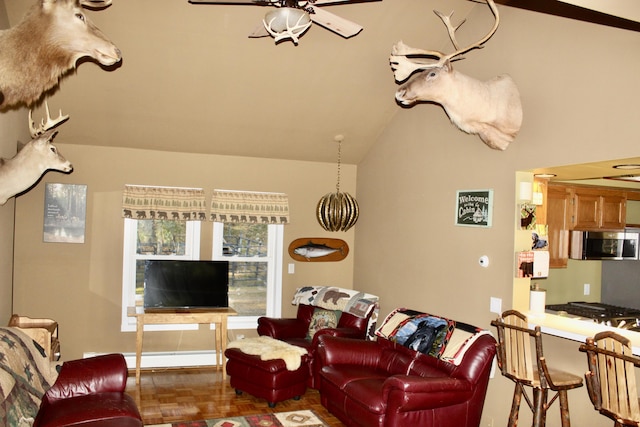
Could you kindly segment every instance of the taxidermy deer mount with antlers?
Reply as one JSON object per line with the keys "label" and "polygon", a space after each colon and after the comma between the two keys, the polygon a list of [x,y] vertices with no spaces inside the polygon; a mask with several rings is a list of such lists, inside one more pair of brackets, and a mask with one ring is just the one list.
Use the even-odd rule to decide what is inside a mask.
{"label": "taxidermy deer mount with antlers", "polygon": [[453,13],[446,15],[434,10],[446,26],[450,38],[456,50],[452,53],[446,54],[439,51],[418,49],[407,46],[401,41],[393,46],[390,61],[396,82],[405,82],[415,71],[421,71],[412,77],[396,91],[396,101],[405,106],[410,106],[420,101],[430,101],[442,105],[452,122],[460,129],[467,133],[478,134],[484,143],[494,149],[505,150],[515,138],[520,129],[522,121],[522,109],[519,92],[512,78],[507,75],[501,75],[484,82],[455,71],[450,63],[473,49],[481,48],[495,33],[499,24],[499,12],[493,0],[486,0],[495,18],[494,26],[486,36],[479,41],[461,49],[454,34],[464,21],[455,26],[450,22]]}
{"label": "taxidermy deer mount with antlers", "polygon": [[55,170],[69,174],[73,169],[72,164],[62,156],[52,142],[58,131],[53,129],[68,119],[68,115],[63,116],[61,112],[56,119],[51,119],[48,106],[45,102],[47,119],[42,121],[37,128],[32,119],[32,112],[29,113],[29,128],[33,139],[28,143],[11,159],[0,158],[0,205],[4,205],[8,199],[31,188],[47,170]]}
{"label": "taxidermy deer mount with antlers", "polygon": [[103,8],[111,4],[111,0],[40,0],[31,8],[19,24],[7,30],[0,30],[0,110],[21,104],[31,105],[40,99],[41,95],[58,84],[60,78],[68,71],[75,67],[77,60],[84,57],[92,58],[104,66],[111,66],[121,61],[121,52],[85,15],[82,7],[95,8]]}

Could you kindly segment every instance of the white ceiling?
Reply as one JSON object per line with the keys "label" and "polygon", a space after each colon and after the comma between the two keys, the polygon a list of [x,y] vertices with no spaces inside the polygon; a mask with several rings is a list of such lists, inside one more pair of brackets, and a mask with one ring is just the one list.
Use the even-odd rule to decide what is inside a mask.
{"label": "white ceiling", "polygon": [[[391,46],[401,38],[408,44],[431,49],[451,49],[444,27],[431,10],[455,11],[454,20],[463,20],[473,8],[481,8],[482,23],[472,27],[489,30],[494,20],[486,4],[467,0],[387,0],[324,7],[328,11],[361,24],[365,28],[358,36],[346,39],[315,25],[301,38],[298,47],[288,41],[276,45],[271,38],[250,39],[246,36],[259,24],[268,8],[259,6],[189,4],[187,0],[113,0],[113,5],[102,11],[89,11],[88,15],[123,52],[123,62],[113,70],[104,70],[94,63],[81,63],[75,72],[63,79],[60,88],[49,97],[51,109],[61,108],[72,117],[61,126],[57,142],[186,152],[333,162],[338,154],[334,135],[343,134],[343,162],[358,164],[400,107],[394,101],[395,84],[388,60]],[[16,25],[34,0],[0,0],[5,5],[11,26]],[[458,37],[464,44],[480,38],[485,34],[467,34],[463,26]],[[517,7],[528,2],[503,0],[498,8]],[[538,0],[541,5],[557,4],[553,1]]]}

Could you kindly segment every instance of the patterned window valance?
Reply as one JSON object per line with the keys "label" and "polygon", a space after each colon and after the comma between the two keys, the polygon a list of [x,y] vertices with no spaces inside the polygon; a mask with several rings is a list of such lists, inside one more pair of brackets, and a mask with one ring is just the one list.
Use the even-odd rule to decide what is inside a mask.
{"label": "patterned window valance", "polygon": [[159,187],[125,185],[123,196],[123,217],[127,218],[144,219],[195,220],[201,221],[206,219],[206,211],[205,194],[203,189],[193,188]]}
{"label": "patterned window valance", "polygon": [[288,195],[281,193],[268,193],[214,190],[211,205],[211,213],[210,220],[220,222],[246,222],[253,223],[286,224],[289,222],[289,216]]}

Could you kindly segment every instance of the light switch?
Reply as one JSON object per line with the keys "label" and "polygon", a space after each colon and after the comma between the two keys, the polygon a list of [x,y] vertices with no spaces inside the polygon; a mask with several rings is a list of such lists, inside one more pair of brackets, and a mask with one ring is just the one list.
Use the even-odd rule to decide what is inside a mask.
{"label": "light switch", "polygon": [[497,314],[501,314],[502,312],[502,302],[501,298],[491,297],[490,300],[490,312]]}
{"label": "light switch", "polygon": [[293,263],[289,263],[288,266],[288,274],[294,274],[295,272],[295,264]]}

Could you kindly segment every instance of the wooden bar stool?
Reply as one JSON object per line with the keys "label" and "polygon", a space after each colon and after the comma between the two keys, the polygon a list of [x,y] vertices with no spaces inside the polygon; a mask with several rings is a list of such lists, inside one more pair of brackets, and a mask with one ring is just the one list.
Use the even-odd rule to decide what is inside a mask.
{"label": "wooden bar stool", "polygon": [[587,353],[588,366],[589,370],[585,375],[588,393],[591,401],[596,409],[602,414],[614,420],[614,427],[631,426],[640,426],[640,404],[638,398],[636,386],[635,367],[640,365],[640,359],[632,354],[630,343],[628,339],[612,331],[607,331],[596,334],[594,338],[587,338],[586,343],[580,346],[580,350]]}
{"label": "wooden bar stool", "polygon": [[[567,394],[567,390],[577,388],[583,385],[582,377],[566,372],[555,370],[548,367],[543,353],[542,338],[539,325],[533,329],[529,328],[526,316],[517,311],[511,310],[503,312],[501,317],[490,323],[497,328],[498,336],[497,353],[499,366],[503,375],[515,382],[515,387],[508,426],[513,427],[517,426],[520,404],[523,395],[533,414],[533,427],[543,427],[546,423],[546,411],[559,396],[562,427],[570,427],[570,420]],[[533,400],[526,392],[524,387],[532,387]],[[548,402],[548,390],[556,392],[552,399]],[[532,345],[535,352],[535,359],[533,358]]]}

